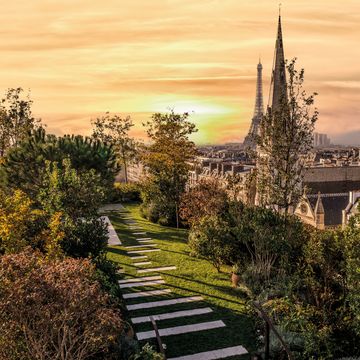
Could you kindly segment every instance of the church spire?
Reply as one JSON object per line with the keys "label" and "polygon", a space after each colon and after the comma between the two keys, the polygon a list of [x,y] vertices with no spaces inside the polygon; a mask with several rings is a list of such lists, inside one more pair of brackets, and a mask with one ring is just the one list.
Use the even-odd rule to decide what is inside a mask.
{"label": "church spire", "polygon": [[270,106],[273,110],[277,109],[285,96],[286,98],[287,88],[286,80],[285,61],[282,35],[281,16],[279,13],[277,37],[275,47],[274,62],[271,83],[271,89],[270,98],[271,102]]}

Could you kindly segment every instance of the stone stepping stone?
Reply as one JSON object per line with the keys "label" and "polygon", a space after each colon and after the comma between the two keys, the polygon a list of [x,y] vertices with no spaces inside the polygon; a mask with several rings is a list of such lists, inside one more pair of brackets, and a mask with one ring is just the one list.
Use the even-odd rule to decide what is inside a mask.
{"label": "stone stepping stone", "polygon": [[152,238],[148,237],[146,238],[136,238],[137,241],[143,241],[148,240],[152,240]]}
{"label": "stone stepping stone", "polygon": [[138,240],[139,243],[152,243],[155,241],[153,240]]}
{"label": "stone stepping stone", "polygon": [[160,276],[149,276],[147,277],[138,277],[129,279],[119,280],[118,282],[119,284],[130,283],[145,281],[154,280],[159,280],[163,278]]}
{"label": "stone stepping stone", "polygon": [[[155,290],[138,292],[127,294],[123,294],[123,298],[126,299],[137,298],[141,297],[154,296],[167,294],[171,293],[171,290],[169,289],[165,289],[161,290]],[[148,321],[150,321],[149,319]]]}
{"label": "stone stepping stone", "polygon": [[129,249],[142,247],[151,246],[149,247],[156,246],[158,245],[156,244],[145,244],[143,245],[136,245],[124,246],[124,249]]}
{"label": "stone stepping stone", "polygon": [[168,359],[169,360],[212,360],[225,358],[235,356],[239,356],[248,353],[246,349],[242,346],[233,346],[235,347],[230,347],[216,350],[189,355],[177,357]]}
{"label": "stone stepping stone", "polygon": [[108,226],[108,245],[114,246],[115,245],[120,245],[122,244],[113,226],[110,221],[110,219],[106,216],[102,216],[101,218]]}
{"label": "stone stepping stone", "polygon": [[137,235],[143,235],[147,233],[145,232],[135,232],[132,234]]}
{"label": "stone stepping stone", "polygon": [[204,299],[200,296],[194,296],[190,297],[186,297],[174,299],[165,300],[150,302],[131,305],[126,306],[129,311],[134,310],[157,307],[174,305],[178,304],[194,302],[203,300]]}
{"label": "stone stepping stone", "polygon": [[125,271],[122,267],[120,270],[119,268],[116,272],[116,273],[121,274],[125,273]]}
{"label": "stone stepping stone", "polygon": [[176,270],[176,266],[168,266],[166,267],[162,267],[152,268],[137,270],[137,273],[145,273],[157,271],[163,271],[172,270]]}
{"label": "stone stepping stone", "polygon": [[[155,315],[151,316],[153,317],[155,321],[159,321],[169,319],[199,315],[210,313],[214,310],[208,307],[207,308],[203,308],[190,310],[180,311]],[[150,322],[151,321],[150,316],[142,316],[144,317],[139,317],[131,318],[132,322],[135,324],[139,323]]]}
{"label": "stone stepping stone", "polygon": [[142,245],[138,245],[126,246],[124,247],[125,249],[138,248],[150,247],[154,247],[158,245],[156,244],[146,244]]}
{"label": "stone stepping stone", "polygon": [[131,261],[132,260],[144,259],[149,258],[145,255],[141,256],[137,256],[131,257]]}
{"label": "stone stepping stone", "polygon": [[[159,336],[167,336],[176,335],[194,332],[202,331],[207,330],[224,327],[226,326],[223,321],[219,320],[220,321],[205,322],[196,324],[181,326],[172,327],[163,329],[159,329]],[[153,331],[138,332],[137,335],[138,340],[142,340],[156,337],[154,329]],[[196,359],[199,360],[199,358]]]}
{"label": "stone stepping stone", "polygon": [[151,286],[155,286],[161,284],[165,284],[165,281],[163,280],[156,280],[152,281],[148,281],[131,283],[121,284],[118,286],[122,289],[125,288],[142,287]]}
{"label": "stone stepping stone", "polygon": [[133,264],[136,266],[143,265],[148,265],[152,263],[153,262],[147,261],[143,262],[139,262]]}
{"label": "stone stepping stone", "polygon": [[161,251],[161,249],[147,249],[145,250],[141,250],[127,251],[128,254],[136,254],[141,253],[154,252]]}

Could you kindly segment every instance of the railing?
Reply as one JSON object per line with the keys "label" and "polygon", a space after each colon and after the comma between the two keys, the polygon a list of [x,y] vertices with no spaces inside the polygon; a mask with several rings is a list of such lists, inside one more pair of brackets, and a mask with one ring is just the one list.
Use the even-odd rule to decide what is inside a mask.
{"label": "railing", "polygon": [[255,302],[252,303],[252,304],[258,312],[261,318],[264,320],[265,324],[265,360],[269,360],[270,358],[270,330],[272,330],[274,334],[279,340],[288,357],[289,360],[294,360],[294,358],[291,353],[289,348],[286,343],[277,330],[274,325],[272,321],[266,312],[259,303]]}
{"label": "railing", "polygon": [[151,316],[150,315],[150,319],[154,329],[157,341],[158,347],[158,351],[163,355],[164,359],[164,360],[168,359],[166,357],[165,351],[161,338],[159,334],[158,328],[155,319]]}

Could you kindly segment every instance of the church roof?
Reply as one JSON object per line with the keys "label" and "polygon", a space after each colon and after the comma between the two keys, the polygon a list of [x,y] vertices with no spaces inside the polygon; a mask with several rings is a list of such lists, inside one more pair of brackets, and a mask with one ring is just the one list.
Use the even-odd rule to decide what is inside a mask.
{"label": "church roof", "polygon": [[[325,226],[336,226],[342,224],[342,212],[346,207],[349,201],[349,193],[333,193],[331,194],[322,194],[320,195],[324,213]],[[316,211],[316,207],[318,200],[318,194],[310,194],[306,196],[315,212]]]}

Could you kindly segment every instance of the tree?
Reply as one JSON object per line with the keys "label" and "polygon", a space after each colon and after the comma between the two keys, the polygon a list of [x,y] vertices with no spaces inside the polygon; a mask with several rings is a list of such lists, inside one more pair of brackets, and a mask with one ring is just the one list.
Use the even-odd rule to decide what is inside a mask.
{"label": "tree", "polygon": [[101,204],[105,198],[105,191],[102,185],[102,180],[100,175],[93,169],[87,171],[81,170],[77,170],[71,167],[71,160],[66,158],[60,163],[47,161],[45,164],[46,167],[44,171],[43,182],[38,194],[38,200],[40,205],[47,213],[52,214],[56,212],[61,212],[74,220],[81,218],[88,218],[93,216],[97,217],[97,212]]}
{"label": "tree", "polygon": [[118,115],[111,115],[107,112],[104,116],[98,118],[92,121],[93,130],[92,139],[100,140],[104,143],[111,144],[119,157],[124,167],[125,178],[125,182],[128,183],[128,174],[127,170],[129,161],[135,156],[136,150],[135,140],[129,137],[129,132],[134,125],[130,117],[128,116],[124,118]]}
{"label": "tree", "polygon": [[154,192],[143,196],[145,207],[157,207],[160,214],[166,218],[169,223],[176,223],[177,228],[179,225],[179,208],[181,196],[184,192],[189,173],[191,167],[189,163],[194,157],[196,153],[196,148],[194,143],[189,140],[189,136],[193,133],[197,131],[195,125],[188,120],[188,113],[180,114],[175,114],[173,110],[166,114],[157,113],[152,116],[151,120],[144,124],[147,128],[147,134],[151,142],[142,155],[142,160],[148,171],[147,185],[146,187]]}
{"label": "tree", "polygon": [[62,166],[63,159],[69,158],[71,163],[71,167],[80,171],[88,171],[92,169],[101,176],[104,191],[110,191],[113,185],[115,176],[119,169],[116,163],[116,158],[112,147],[101,142],[88,138],[80,136],[69,136],[57,137],[53,135],[46,134],[45,130],[41,128],[31,132],[27,138],[21,142],[18,147],[10,150],[1,166],[4,172],[5,182],[8,187],[21,189],[33,199],[37,197],[39,190],[42,186],[46,167],[45,165],[46,161],[57,162],[59,166]]}
{"label": "tree", "polygon": [[299,219],[295,217],[278,214],[270,209],[246,206],[239,202],[234,202],[230,204],[228,213],[225,216],[233,234],[237,239],[233,252],[237,258],[237,262],[243,270],[242,278],[244,283],[255,297],[262,293],[265,297],[271,294],[274,283],[277,292],[277,285],[282,284],[286,278],[294,269],[294,260],[301,249],[307,238],[307,233]]}
{"label": "tree", "polygon": [[233,248],[234,238],[227,223],[220,217],[215,216],[204,216],[191,230],[189,236],[189,245],[192,251],[193,255],[204,258],[212,264],[219,273],[222,264],[229,263],[229,259],[231,259]]}
{"label": "tree", "polygon": [[79,360],[100,357],[104,359],[110,358],[112,345],[114,346],[123,326],[120,312],[112,303],[109,296],[102,290],[96,279],[95,267],[87,260],[77,260],[69,258],[62,260],[54,260],[46,259],[38,253],[27,250],[18,254],[0,257],[0,358],[5,360],[18,359],[35,359],[40,360],[53,359],[57,360],[75,359]]}
{"label": "tree", "polygon": [[202,179],[195,186],[188,189],[181,197],[180,212],[180,216],[192,226],[199,222],[201,218],[207,215],[216,215],[224,211],[228,201],[228,195],[217,179],[210,178],[212,179]]}
{"label": "tree", "polygon": [[21,99],[22,88],[9,88],[6,93],[4,98],[1,99],[0,112],[0,157],[4,156],[7,150],[11,147],[15,147],[26,137],[28,132],[40,126],[40,120],[36,119],[32,116],[31,107],[33,103],[28,94],[25,99]]}
{"label": "tree", "polygon": [[39,191],[38,198],[38,202],[43,211],[50,215],[58,213],[62,213],[62,224],[64,235],[60,244],[65,254],[74,257],[90,257],[94,259],[103,254],[107,245],[107,226],[98,215],[98,210],[105,197],[105,192],[102,185],[102,180],[99,174],[93,169],[88,171],[80,170],[76,170],[71,167],[71,160],[68,158],[63,160],[61,166],[55,162],[47,162],[42,186]]}
{"label": "tree", "polygon": [[348,295],[349,306],[353,314],[352,318],[355,330],[358,336],[360,337],[360,226],[359,228],[360,220],[360,216],[358,215],[351,218],[349,226],[345,230],[345,252],[346,280]]}
{"label": "tree", "polygon": [[279,106],[274,109],[269,109],[262,119],[260,126],[260,134],[257,139],[259,149],[257,181],[258,185],[258,200],[261,205],[275,206],[279,210],[288,213],[290,206],[297,204],[302,193],[301,186],[305,156],[312,146],[312,135],[315,123],[318,117],[318,109],[312,109],[316,93],[308,96],[303,89],[304,77],[304,70],[295,70],[295,58],[286,66],[289,78],[287,85],[287,95],[281,97]]}

